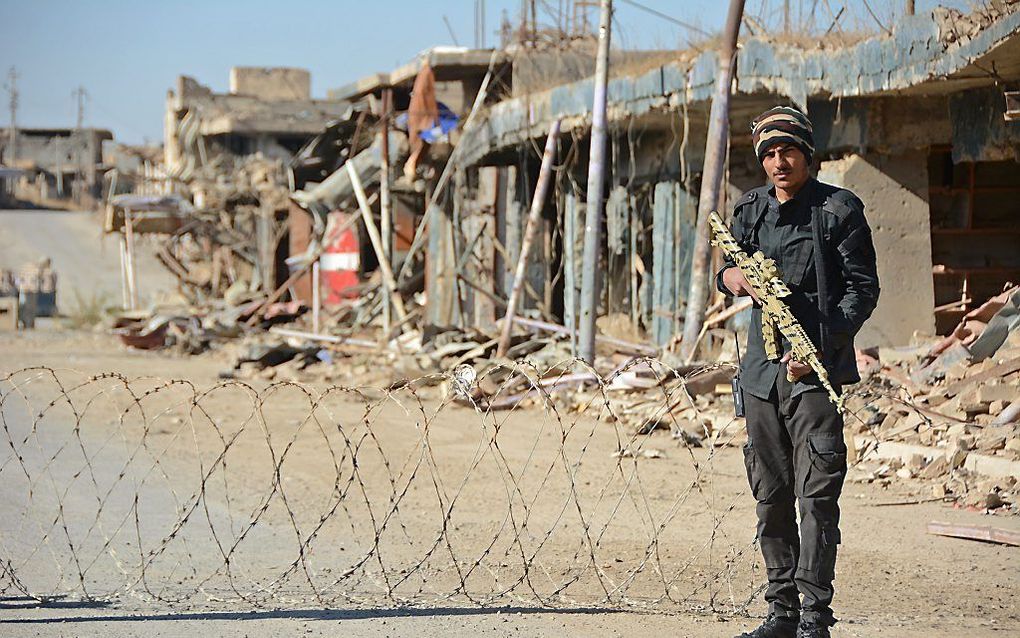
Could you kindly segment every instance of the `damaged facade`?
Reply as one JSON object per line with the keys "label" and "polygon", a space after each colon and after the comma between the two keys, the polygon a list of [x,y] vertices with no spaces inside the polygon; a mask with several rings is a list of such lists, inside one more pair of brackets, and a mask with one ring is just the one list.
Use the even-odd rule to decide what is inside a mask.
{"label": "damaged facade", "polygon": [[0,165],[22,171],[17,179],[11,179],[7,189],[9,199],[35,205],[60,207],[72,203],[81,206],[91,205],[102,197],[103,190],[103,176],[106,169],[103,157],[103,144],[113,138],[111,131],[91,128],[56,128],[50,129],[18,128],[12,137],[8,129],[0,129]]}
{"label": "damaged facade", "polygon": [[[903,19],[891,35],[876,36],[849,47],[809,50],[760,38],[745,39],[738,54],[732,105],[727,197],[730,205],[739,192],[760,185],[764,179],[751,150],[749,120],[774,103],[792,102],[806,109],[816,126],[817,170],[823,180],[853,189],[865,201],[876,241],[883,288],[882,302],[858,341],[864,346],[907,344],[914,334],[946,333],[969,311],[1020,277],[1018,188],[1020,125],[1006,120],[1003,90],[1020,82],[1020,14],[1013,10],[976,25],[944,10]],[[593,81],[589,78],[538,91],[512,91],[484,110],[456,141],[452,188],[438,214],[429,218],[425,320],[436,326],[485,326],[501,315],[512,264],[517,263],[524,214],[531,200],[545,131],[555,119],[562,120],[554,193],[543,206],[541,236],[529,265],[524,314],[571,327],[576,312],[587,156]],[[647,336],[664,347],[678,334],[689,280],[698,185],[711,91],[715,81],[716,53],[706,52],[630,74],[615,70],[609,85],[610,151],[612,162],[607,176],[606,237],[600,268],[605,274],[599,322],[623,325],[630,336]]]}

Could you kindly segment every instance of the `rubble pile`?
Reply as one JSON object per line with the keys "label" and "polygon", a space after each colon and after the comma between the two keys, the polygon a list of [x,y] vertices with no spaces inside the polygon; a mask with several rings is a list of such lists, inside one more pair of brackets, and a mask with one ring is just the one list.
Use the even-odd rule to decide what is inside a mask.
{"label": "rubble pile", "polygon": [[994,0],[975,6],[971,13],[964,13],[958,9],[946,7],[936,7],[933,12],[939,27],[941,42],[945,45],[956,43],[964,44],[996,21],[1009,14],[1020,9],[1020,0]]}
{"label": "rubble pile", "polygon": [[847,419],[847,428],[854,437],[857,457],[863,459],[849,479],[886,485],[900,482],[921,498],[941,499],[980,509],[1020,513],[1020,350],[1020,335],[1017,305],[1020,301],[1020,287],[1013,287],[967,315],[952,335],[932,345],[906,349],[879,349],[877,357],[861,354],[866,378],[849,403],[853,416]]}

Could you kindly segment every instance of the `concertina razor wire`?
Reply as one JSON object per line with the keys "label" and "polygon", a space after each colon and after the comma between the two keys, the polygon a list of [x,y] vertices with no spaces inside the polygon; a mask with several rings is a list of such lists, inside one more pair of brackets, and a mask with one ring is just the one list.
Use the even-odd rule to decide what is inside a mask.
{"label": "concertina razor wire", "polygon": [[[5,450],[0,455],[0,486],[5,512],[0,523],[0,595],[41,602],[57,596],[89,600],[133,599],[174,605],[211,604],[282,607],[356,605],[516,605],[706,611],[744,614],[766,580],[754,539],[754,517],[732,515],[739,502],[750,503],[737,455],[718,454],[743,428],[735,418],[720,426],[696,449],[683,436],[646,435],[655,423],[679,433],[677,405],[697,406],[686,385],[728,363],[682,373],[655,359],[638,359],[603,377],[578,359],[541,369],[527,363],[492,366],[477,374],[469,366],[377,389],[224,380],[204,389],[187,380],[130,379],[115,373],[90,376],[43,367],[26,368],[0,377],[0,406]],[[640,416],[624,416],[611,388],[638,366],[653,378]],[[551,392],[580,379],[590,383],[575,392]]]}

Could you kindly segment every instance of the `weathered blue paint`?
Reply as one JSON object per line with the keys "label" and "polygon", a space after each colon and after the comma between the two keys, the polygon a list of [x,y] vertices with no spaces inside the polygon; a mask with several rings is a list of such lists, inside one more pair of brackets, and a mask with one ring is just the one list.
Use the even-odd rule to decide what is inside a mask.
{"label": "weathered blue paint", "polygon": [[659,345],[667,343],[675,333],[678,322],[670,316],[678,316],[686,301],[693,254],[697,207],[697,200],[685,191],[680,183],[673,181],[656,183],[653,195],[652,214],[652,268],[651,331],[654,342]]}

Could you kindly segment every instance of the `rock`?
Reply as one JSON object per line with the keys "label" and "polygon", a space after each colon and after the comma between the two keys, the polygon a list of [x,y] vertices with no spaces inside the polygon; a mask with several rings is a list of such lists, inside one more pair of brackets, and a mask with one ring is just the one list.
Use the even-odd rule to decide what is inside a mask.
{"label": "rock", "polygon": [[921,477],[927,479],[934,479],[945,475],[949,472],[950,468],[948,460],[943,457],[936,457],[927,465],[921,473]]}
{"label": "rock", "polygon": [[990,433],[990,434],[981,437],[977,443],[977,449],[988,452],[1004,449],[1007,441],[1005,436]]}
{"label": "rock", "polygon": [[966,461],[968,454],[967,448],[956,447],[952,448],[947,452],[946,460],[950,467],[954,469],[962,467]]}
{"label": "rock", "polygon": [[925,468],[927,464],[926,460],[924,456],[920,454],[913,454],[908,460],[906,466],[907,467],[915,471],[919,471]]}
{"label": "rock", "polygon": [[979,403],[990,403],[993,401],[1000,401],[1008,403],[1020,397],[1020,391],[1015,387],[1003,384],[982,384],[974,392],[974,399]]}
{"label": "rock", "polygon": [[914,477],[914,472],[910,468],[906,467],[902,467],[896,471],[896,476],[903,479],[909,479]]}

